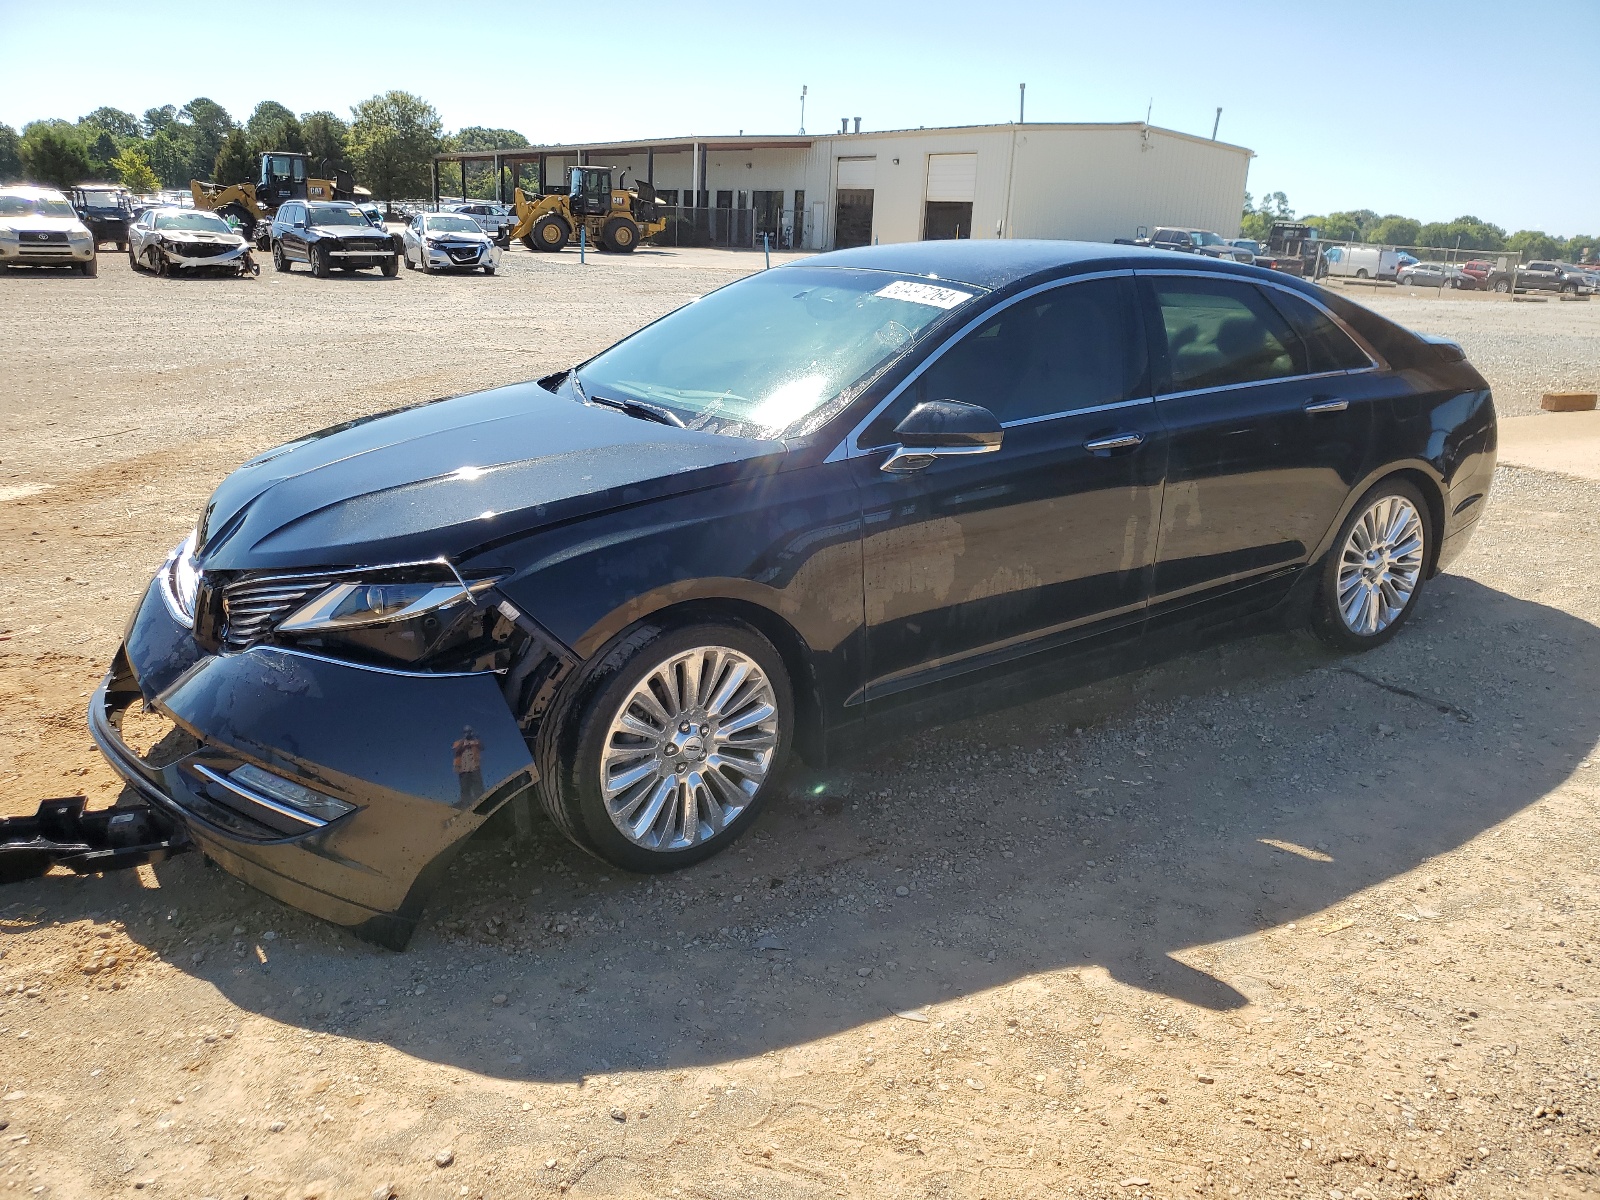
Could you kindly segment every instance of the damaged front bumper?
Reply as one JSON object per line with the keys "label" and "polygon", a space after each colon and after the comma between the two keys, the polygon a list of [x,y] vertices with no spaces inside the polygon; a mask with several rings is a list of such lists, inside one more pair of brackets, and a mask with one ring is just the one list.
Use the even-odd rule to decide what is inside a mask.
{"label": "damaged front bumper", "polygon": [[56,866],[81,874],[92,874],[159,862],[192,847],[185,828],[155,810],[142,807],[116,808],[84,813],[85,797],[75,796],[44,801],[34,816],[0,819],[0,885],[40,877]]}
{"label": "damaged front bumper", "polygon": [[183,270],[204,269],[222,269],[236,271],[240,273],[258,273],[249,244],[243,244],[214,253],[210,247],[202,244],[198,246],[177,243],[162,246],[162,252],[169,267]]}
{"label": "damaged front bumper", "polygon": [[[537,776],[527,745],[494,673],[422,674],[360,665],[266,644],[235,653],[208,653],[174,617],[152,584],[88,713],[91,734],[110,763],[156,810],[182,827],[204,853],[232,874],[283,901],[397,950],[409,940],[429,891],[458,845],[503,805],[524,794]],[[171,720],[172,731],[141,754],[123,735],[123,718],[136,703]],[[473,742],[473,754],[461,754],[463,739]]]}

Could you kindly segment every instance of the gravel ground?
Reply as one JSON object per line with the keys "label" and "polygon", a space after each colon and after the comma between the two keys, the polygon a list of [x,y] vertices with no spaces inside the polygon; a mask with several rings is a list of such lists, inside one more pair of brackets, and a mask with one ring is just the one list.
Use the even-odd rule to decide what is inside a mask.
{"label": "gravel ground", "polygon": [[1498,410],[1503,417],[1539,412],[1541,395],[1553,391],[1600,391],[1600,301],[1560,302],[1553,297],[1509,300],[1484,294],[1446,292],[1439,299],[1428,289],[1368,289],[1344,289],[1345,295],[1411,328],[1457,340],[1493,388]]}
{"label": "gravel ground", "polygon": [[[1600,979],[1593,964],[1600,790],[1600,485],[1503,468],[1480,534],[1398,640],[1357,660],[1331,657],[1297,634],[1243,640],[1113,682],[929,733],[794,789],[736,849],[684,874],[649,881],[609,872],[543,828],[527,843],[480,841],[458,863],[407,954],[380,952],[251,891],[196,856],[103,879],[47,878],[0,895],[0,1194],[322,1198],[383,1196],[1004,1197],[1120,1196],[1537,1197],[1590,1194],[1600,1167]],[[333,420],[555,368],[754,264],[714,253],[578,263],[516,252],[496,279],[177,281],[133,277],[112,257],[97,280],[0,278],[0,319],[9,333],[0,491],[0,814],[77,790],[107,804],[117,789],[83,732],[82,707],[150,570],[232,463],[266,445]],[[1532,361],[1539,334],[1519,304],[1481,336]],[[1497,389],[1538,388],[1507,361]]]}

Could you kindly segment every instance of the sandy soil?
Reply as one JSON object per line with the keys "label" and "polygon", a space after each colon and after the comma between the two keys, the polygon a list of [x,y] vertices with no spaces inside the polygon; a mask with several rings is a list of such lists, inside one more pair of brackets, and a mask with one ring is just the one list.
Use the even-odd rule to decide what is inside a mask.
{"label": "sandy soil", "polygon": [[[381,952],[253,892],[195,856],[109,878],[50,878],[0,891],[0,1195],[227,1197],[1036,1197],[1089,1196],[1548,1197],[1591,1193],[1600,1167],[1600,976],[1594,967],[1600,784],[1600,484],[1506,468],[1469,555],[1432,585],[1406,634],[1362,659],[1332,658],[1298,635],[1256,638],[1006,713],[943,728],[798,788],[735,850],[682,875],[650,881],[606,871],[542,827],[530,843],[481,841],[459,863],[408,953]],[[135,276],[108,254],[99,279],[0,277],[6,368],[0,387],[0,815],[73,791],[108,804],[117,790],[85,734],[82,708],[150,571],[234,462],[291,434],[400,403],[526,377],[560,365],[760,262],[711,252],[589,262],[516,252],[496,279],[178,281]],[[1406,308],[1409,323],[1539,357],[1542,334],[1518,306],[1477,305],[1469,331],[1455,309]],[[1543,364],[1495,376],[1497,391],[1543,387]]]}

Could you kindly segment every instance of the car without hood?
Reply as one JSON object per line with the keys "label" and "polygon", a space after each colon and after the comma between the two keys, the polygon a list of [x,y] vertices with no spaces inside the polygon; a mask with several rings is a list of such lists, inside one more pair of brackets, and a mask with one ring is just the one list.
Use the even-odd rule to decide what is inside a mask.
{"label": "car without hood", "polygon": [[146,210],[128,229],[128,253],[130,265],[134,270],[147,270],[170,276],[200,272],[217,272],[242,275],[259,275],[250,243],[217,214],[192,208],[161,207]]}
{"label": "car without hood", "polygon": [[[906,732],[1105,676],[1243,628],[1304,621],[1345,651],[1381,645],[1405,625],[1429,579],[1463,549],[1485,507],[1497,450],[1491,391],[1454,343],[1422,337],[1311,283],[1252,267],[1121,246],[986,240],[857,248],[757,273],[688,304],[575,367],[537,380],[349,422],[257,455],[222,482],[143,596],[88,716],[95,741],[133,788],[227,870],[277,897],[392,947],[406,943],[429,891],[461,842],[507,806],[537,805],[578,846],[625,869],[654,873],[701,861],[748,830],[796,757],[824,766]],[[172,725],[153,750],[123,737],[120,717],[137,702]]]}

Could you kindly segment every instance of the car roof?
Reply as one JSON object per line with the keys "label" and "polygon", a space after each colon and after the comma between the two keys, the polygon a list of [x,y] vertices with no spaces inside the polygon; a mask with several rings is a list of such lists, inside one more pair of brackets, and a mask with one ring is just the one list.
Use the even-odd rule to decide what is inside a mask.
{"label": "car roof", "polygon": [[221,215],[211,210],[197,209],[191,206],[169,205],[158,205],[147,208],[145,213],[153,215],[184,214],[199,212],[204,215],[216,216],[220,221],[225,219]]}
{"label": "car roof", "polygon": [[10,195],[32,200],[45,199],[66,200],[66,196],[58,189],[39,187],[31,185],[7,185],[0,188],[0,195]]}
{"label": "car roof", "polygon": [[307,204],[310,209],[325,209],[338,208],[347,209],[352,207],[357,208],[361,207],[361,202],[353,201],[300,201]]}
{"label": "car roof", "polygon": [[1150,248],[1099,242],[1005,239],[961,239],[882,245],[835,251],[796,261],[794,265],[856,268],[940,278],[995,290],[1037,277],[1049,277],[1099,270],[1172,267],[1188,271],[1212,271],[1283,282],[1290,277],[1230,261]]}

